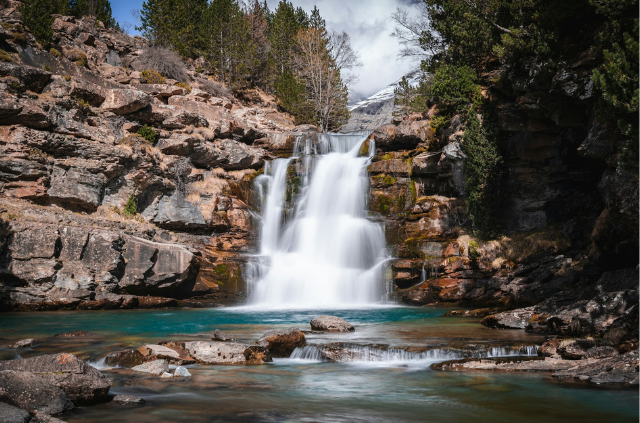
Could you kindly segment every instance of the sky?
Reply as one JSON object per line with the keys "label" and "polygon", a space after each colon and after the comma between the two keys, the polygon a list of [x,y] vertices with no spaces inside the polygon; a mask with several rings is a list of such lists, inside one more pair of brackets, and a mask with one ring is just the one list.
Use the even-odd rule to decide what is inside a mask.
{"label": "sky", "polygon": [[[350,97],[352,101],[366,98],[396,81],[411,70],[413,65],[398,58],[397,54],[400,48],[398,41],[391,36],[394,26],[391,16],[398,6],[411,7],[417,0],[291,0],[295,7],[300,6],[309,13],[315,4],[325,20],[328,29],[340,32],[345,31],[351,36],[352,47],[359,53],[362,66],[355,70],[359,80],[350,89]],[[130,34],[138,33],[133,29],[136,23],[130,11],[142,8],[142,0],[111,0],[112,10],[117,21],[122,24],[130,23]],[[274,10],[280,0],[267,0],[270,9]]]}

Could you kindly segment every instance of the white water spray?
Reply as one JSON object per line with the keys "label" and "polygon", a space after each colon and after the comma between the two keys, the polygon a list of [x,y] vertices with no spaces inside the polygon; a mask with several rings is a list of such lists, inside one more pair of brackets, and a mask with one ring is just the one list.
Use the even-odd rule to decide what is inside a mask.
{"label": "white water spray", "polygon": [[[270,308],[340,308],[376,304],[386,299],[387,290],[383,277],[384,265],[387,261],[385,238],[382,226],[367,219],[367,204],[369,183],[366,169],[372,157],[359,154],[368,134],[318,134],[317,138],[298,138],[292,159],[278,159],[265,166],[265,174],[256,179],[256,187],[261,200],[262,223],[258,263],[249,267],[249,305]],[[372,154],[375,150],[374,143],[369,140],[368,151]]]}

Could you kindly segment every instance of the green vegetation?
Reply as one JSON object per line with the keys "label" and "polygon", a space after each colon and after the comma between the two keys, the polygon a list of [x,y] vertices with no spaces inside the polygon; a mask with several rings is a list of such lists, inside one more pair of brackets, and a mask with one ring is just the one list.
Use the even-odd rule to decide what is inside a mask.
{"label": "green vegetation", "polygon": [[7,52],[4,50],[0,49],[0,61],[5,62],[13,62],[14,60],[12,56]]}
{"label": "green vegetation", "polygon": [[160,74],[160,73],[153,69],[149,69],[147,70],[143,70],[140,75],[140,79],[141,83],[146,84],[165,84],[167,79]]}
{"label": "green vegetation", "polygon": [[467,206],[474,228],[478,234],[483,237],[495,236],[500,225],[500,213],[502,202],[502,196],[501,192],[503,171],[502,166],[503,160],[498,148],[496,136],[488,130],[489,125],[481,123],[475,109],[470,108],[467,117],[467,125],[464,135],[463,147],[466,157],[464,162],[466,174]]}
{"label": "green vegetation", "polygon": [[51,48],[49,52],[57,58],[60,59],[62,58],[62,53],[61,55],[60,51],[55,48]]}
{"label": "green vegetation", "polygon": [[191,93],[192,89],[191,88],[188,84],[180,82],[175,85],[184,89],[189,93]]}
{"label": "green vegetation", "polygon": [[44,69],[45,71],[50,72],[51,70],[51,68],[49,64],[45,64]]}
{"label": "green vegetation", "polygon": [[125,206],[123,213],[128,216],[135,216],[137,213],[137,207],[134,194],[131,194]]}
{"label": "green vegetation", "polygon": [[251,0],[245,7],[239,0],[188,0],[181,2],[170,0],[147,0],[143,4],[140,16],[140,25],[136,28],[155,45],[173,49],[185,58],[205,57],[207,65],[198,67],[198,72],[211,74],[238,92],[256,86],[277,96],[280,106],[295,117],[297,123],[311,123],[317,125],[324,131],[336,129],[348,121],[347,96],[347,83],[352,79],[344,72],[357,65],[357,56],[351,48],[348,35],[328,32],[318,9],[314,8],[310,14],[284,0],[280,2],[274,11],[270,11],[265,1]]}
{"label": "green vegetation", "polygon": [[155,145],[155,144],[157,140],[157,134],[155,130],[145,124],[145,125],[140,128],[137,132],[137,135],[141,137],[150,143]]}
{"label": "green vegetation", "polygon": [[103,22],[106,27],[114,27],[118,25],[112,16],[112,12],[109,0],[24,0],[20,6],[20,10],[25,24],[38,41],[46,43],[51,42],[53,33],[51,26],[54,20],[54,14],[71,15],[79,17],[88,15],[96,17],[96,19]]}

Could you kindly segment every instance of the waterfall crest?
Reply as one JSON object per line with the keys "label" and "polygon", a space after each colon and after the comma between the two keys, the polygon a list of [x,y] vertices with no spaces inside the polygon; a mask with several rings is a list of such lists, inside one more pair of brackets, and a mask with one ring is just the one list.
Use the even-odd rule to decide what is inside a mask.
{"label": "waterfall crest", "polygon": [[[384,265],[387,260],[384,231],[380,225],[367,219],[369,181],[366,169],[375,150],[373,141],[367,141],[368,134],[320,134],[316,137],[300,137],[296,142],[293,158],[277,159],[265,165],[265,173],[256,178],[256,189],[260,199],[262,221],[260,235],[259,256],[248,270],[249,305],[271,308],[341,308],[379,303],[384,300],[388,293],[383,278]],[[360,150],[367,150],[369,154],[362,154]]]}

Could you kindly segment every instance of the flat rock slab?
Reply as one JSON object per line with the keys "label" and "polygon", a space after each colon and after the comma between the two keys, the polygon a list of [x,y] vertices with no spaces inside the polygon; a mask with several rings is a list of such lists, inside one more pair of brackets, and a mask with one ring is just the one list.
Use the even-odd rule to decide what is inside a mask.
{"label": "flat rock slab", "polygon": [[166,360],[162,359],[160,360],[156,360],[133,367],[131,370],[138,372],[147,373],[154,375],[159,376],[167,372],[169,368]]}
{"label": "flat rock slab", "polygon": [[184,343],[184,347],[197,362],[205,364],[244,364],[246,360],[244,353],[247,348],[247,345],[236,343],[212,341],[190,341]]}
{"label": "flat rock slab", "polygon": [[0,361],[0,370],[12,370],[18,372],[28,372],[34,374],[40,379],[52,384],[65,392],[69,399],[75,403],[89,404],[109,401],[108,393],[113,380],[108,379],[97,370],[71,354],[62,353],[60,354],[48,354],[25,359],[21,359]]}
{"label": "flat rock slab", "polygon": [[588,358],[584,360],[572,361],[573,366],[565,370],[559,371],[553,374],[553,377],[564,379],[570,378],[576,380],[599,384],[620,384],[634,386],[638,386],[638,363],[638,351],[636,350],[623,355],[599,359],[593,358]]}
{"label": "flat rock slab", "polygon": [[37,412],[41,412],[45,414],[57,414],[69,409],[73,408],[73,404],[64,391],[33,373],[8,370],[0,371],[0,401],[15,406],[32,413]]}
{"label": "flat rock slab", "polygon": [[339,317],[335,316],[325,315],[321,315],[311,320],[310,324],[312,329],[312,330],[334,332],[350,332],[355,331],[355,328],[349,323],[345,320]]}
{"label": "flat rock slab", "polygon": [[576,361],[546,358],[542,360],[538,359],[529,360],[517,359],[468,359],[448,361],[433,364],[431,367],[435,369],[453,371],[478,370],[526,371],[543,372],[553,372],[570,368],[574,366]]}
{"label": "flat rock slab", "polygon": [[28,423],[31,419],[30,414],[26,411],[8,404],[0,402],[0,421],[3,423]]}

